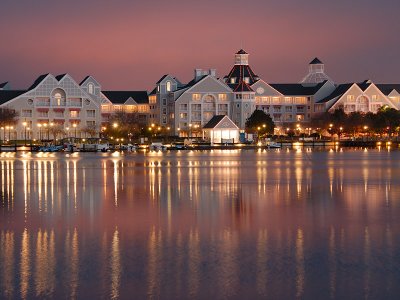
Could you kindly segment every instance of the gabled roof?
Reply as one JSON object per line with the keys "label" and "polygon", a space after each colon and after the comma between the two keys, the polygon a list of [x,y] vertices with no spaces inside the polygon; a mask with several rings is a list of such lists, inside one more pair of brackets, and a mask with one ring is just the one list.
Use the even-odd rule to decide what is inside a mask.
{"label": "gabled roof", "polygon": [[[235,123],[226,115],[216,115],[212,117],[208,123],[203,126],[203,129],[211,129],[216,128],[224,119],[228,119],[226,121],[229,125],[229,123],[233,126],[229,128],[233,128],[239,129]],[[228,128],[229,127],[223,126],[224,128]]]}
{"label": "gabled roof", "polygon": [[208,123],[203,126],[203,128],[213,128],[226,116],[224,115],[216,115],[212,117]]}
{"label": "gabled roof", "polygon": [[66,74],[61,74],[56,76],[55,79],[56,77],[57,81],[60,81],[68,74],[64,73]]}
{"label": "gabled roof", "polygon": [[181,86],[180,88],[179,86],[177,90],[186,89],[191,87],[203,80],[205,78],[209,76],[210,75],[204,75],[202,76],[201,76],[197,78],[192,79],[191,81],[186,84]]}
{"label": "gabled roof", "polygon": [[148,94],[151,95],[155,95],[157,90],[157,88],[155,88]]}
{"label": "gabled roof", "polygon": [[300,84],[271,84],[269,85],[285,96],[285,95],[290,96],[310,96],[315,94],[326,82],[327,81],[325,81],[313,86],[307,86]]}
{"label": "gabled roof", "polygon": [[241,49],[235,54],[248,54],[245,50]]}
{"label": "gabled roof", "polygon": [[90,76],[91,75],[87,75],[79,84],[80,85],[82,85]]}
{"label": "gabled roof", "polygon": [[41,75],[40,75],[28,89],[29,90],[31,90],[37,87],[49,74],[49,73]]}
{"label": "gabled roof", "polygon": [[169,74],[166,74],[162,76],[156,83],[157,84],[158,84],[165,79],[168,75]]}
{"label": "gabled roof", "polygon": [[112,103],[119,104],[124,104],[129,98],[133,98],[138,104],[145,104],[149,103],[149,101],[147,91],[102,91],[102,92]]}
{"label": "gabled roof", "polygon": [[340,97],[354,84],[352,83],[345,83],[347,84],[342,84],[338,85],[334,91],[328,96],[324,98],[317,102],[318,103],[325,103],[329,101],[338,97]]}
{"label": "gabled roof", "polygon": [[400,84],[376,84],[380,91],[387,96],[394,90],[396,90],[399,94],[400,92]]}
{"label": "gabled roof", "polygon": [[317,64],[323,64],[322,61],[320,61],[317,57],[315,58],[309,63],[310,65]]}
{"label": "gabled roof", "polygon": [[0,90],[0,105],[5,103],[17,97],[26,92],[26,90]]}
{"label": "gabled roof", "polygon": [[9,83],[7,82],[2,82],[4,83],[0,83],[0,89],[2,89]]}

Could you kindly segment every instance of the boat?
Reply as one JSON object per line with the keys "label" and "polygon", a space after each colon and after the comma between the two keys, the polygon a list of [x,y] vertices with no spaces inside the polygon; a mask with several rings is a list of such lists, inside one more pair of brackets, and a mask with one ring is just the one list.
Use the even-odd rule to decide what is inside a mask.
{"label": "boat", "polygon": [[268,149],[276,149],[281,148],[281,144],[280,144],[276,142],[270,141],[271,142],[267,142],[266,145]]}
{"label": "boat", "polygon": [[155,142],[150,145],[150,150],[157,151],[162,151],[166,150],[166,146],[161,143],[157,142]]}
{"label": "boat", "polygon": [[65,148],[61,145],[57,145],[59,146],[54,145],[51,145],[47,146],[43,146],[39,147],[38,151],[43,152],[58,152],[63,150]]}

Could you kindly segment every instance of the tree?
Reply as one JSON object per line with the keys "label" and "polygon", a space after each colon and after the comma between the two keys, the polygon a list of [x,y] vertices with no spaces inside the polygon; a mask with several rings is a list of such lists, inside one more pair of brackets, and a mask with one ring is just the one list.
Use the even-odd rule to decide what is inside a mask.
{"label": "tree", "polygon": [[105,131],[103,131],[104,136],[116,138],[125,138],[141,134],[142,128],[145,128],[145,123],[140,117],[138,113],[115,112],[109,119],[109,126],[107,126]]}
{"label": "tree", "polygon": [[252,114],[246,121],[246,131],[254,133],[256,132],[260,134],[273,134],[275,125],[271,117],[264,112],[264,111],[256,109]]}
{"label": "tree", "polygon": [[58,137],[64,135],[65,133],[63,127],[61,125],[57,125],[55,126],[51,126],[49,129],[49,135],[50,133],[53,137],[53,139],[54,141],[58,139]]}
{"label": "tree", "polygon": [[96,136],[98,131],[97,130],[95,125],[89,125],[82,129],[82,132],[86,135],[87,135],[91,138],[97,137]]}
{"label": "tree", "polygon": [[390,108],[386,106],[380,108],[378,112],[374,121],[374,128],[375,128],[379,129],[379,133],[387,132],[390,136],[400,125],[400,111],[397,110],[393,108]]}
{"label": "tree", "polygon": [[17,122],[18,114],[15,110],[5,107],[4,108],[0,108],[0,126],[2,127],[10,125],[14,125]]}

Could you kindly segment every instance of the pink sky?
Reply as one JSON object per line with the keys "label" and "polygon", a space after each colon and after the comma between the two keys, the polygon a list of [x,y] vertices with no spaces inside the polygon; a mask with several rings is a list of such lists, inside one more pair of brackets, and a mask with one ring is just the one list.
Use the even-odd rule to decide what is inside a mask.
{"label": "pink sky", "polygon": [[223,0],[217,1],[120,1],[61,1],[40,0],[32,2],[27,0],[15,1],[5,0],[0,11],[0,82],[10,81],[13,88],[27,88],[38,75],[49,72],[54,74],[69,73],[79,82],[85,75],[91,74],[101,83],[104,89],[151,89],[159,78],[166,73],[174,74],[183,82],[191,80],[194,68],[216,68],[218,76],[226,75],[233,63],[233,54],[242,47],[250,54],[250,63],[254,71],[268,82],[298,82],[306,74],[308,62],[317,55],[325,63],[328,75],[337,82],[360,81],[368,78],[378,82],[400,82],[398,74],[400,63],[397,54],[400,42],[396,29],[400,26],[396,13],[400,7],[400,3],[388,0],[384,4],[358,0],[351,2],[339,0],[332,3],[313,0],[305,1],[270,1],[252,0],[244,2]]}

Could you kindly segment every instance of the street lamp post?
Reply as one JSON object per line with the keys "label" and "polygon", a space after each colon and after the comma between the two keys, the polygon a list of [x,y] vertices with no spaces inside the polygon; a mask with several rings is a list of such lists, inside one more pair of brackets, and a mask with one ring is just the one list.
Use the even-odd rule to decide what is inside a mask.
{"label": "street lamp post", "polygon": [[367,129],[368,131],[368,126],[365,125],[363,128],[365,132],[364,135],[366,138],[367,141],[368,139],[368,134]]}
{"label": "street lamp post", "polygon": [[[5,131],[9,129],[9,126],[5,126]],[[6,135],[4,132],[4,140],[6,140]],[[9,139],[8,137],[7,142]]]}
{"label": "street lamp post", "polygon": [[8,137],[9,135],[9,139],[11,142],[11,130],[15,129],[14,128],[13,126],[9,126],[9,132]]}
{"label": "street lamp post", "polygon": [[189,139],[192,135],[192,125],[190,122],[189,127]]}
{"label": "street lamp post", "polygon": [[40,142],[42,138],[41,134],[41,130],[42,124],[39,123],[37,126],[39,127],[39,140]]}
{"label": "street lamp post", "polygon": [[333,123],[329,124],[329,132],[331,136],[331,141],[333,138],[333,133],[332,132],[333,124],[331,124]]}
{"label": "street lamp post", "polygon": [[170,127],[167,127],[166,130],[167,130],[166,133],[166,142],[168,142],[169,138],[170,131]]}
{"label": "street lamp post", "polygon": [[[55,143],[55,134],[54,130],[52,130],[53,136],[53,143]],[[54,124],[52,121],[50,124],[49,124],[52,129],[54,125]],[[47,130],[50,131],[50,128]]]}
{"label": "street lamp post", "polygon": [[77,136],[77,124],[75,123],[72,125],[74,129],[74,137],[76,140]]}
{"label": "street lamp post", "polygon": [[[49,124],[45,123],[42,125],[46,128],[45,129],[47,129],[47,140],[49,140],[49,134],[48,125]],[[44,135],[46,134],[46,130],[45,130]]]}
{"label": "street lamp post", "polygon": [[31,141],[32,139],[31,135],[32,137],[32,135],[30,131],[31,131],[31,128],[29,127],[27,127],[27,135],[30,140],[30,144],[33,142]]}
{"label": "street lamp post", "polygon": [[22,123],[24,127],[24,144],[26,147],[26,143],[27,137],[26,139],[27,129],[27,122],[26,121]]}

